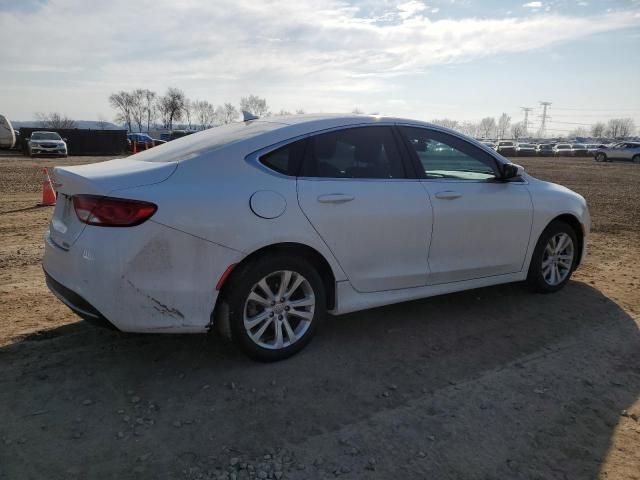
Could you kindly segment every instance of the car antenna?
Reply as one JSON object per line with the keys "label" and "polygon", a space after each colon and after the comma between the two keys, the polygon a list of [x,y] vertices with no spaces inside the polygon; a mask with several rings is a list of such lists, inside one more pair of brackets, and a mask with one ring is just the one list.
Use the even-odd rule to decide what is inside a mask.
{"label": "car antenna", "polygon": [[242,111],[243,116],[243,120],[244,122],[248,121],[255,120],[259,119],[259,117],[245,110]]}

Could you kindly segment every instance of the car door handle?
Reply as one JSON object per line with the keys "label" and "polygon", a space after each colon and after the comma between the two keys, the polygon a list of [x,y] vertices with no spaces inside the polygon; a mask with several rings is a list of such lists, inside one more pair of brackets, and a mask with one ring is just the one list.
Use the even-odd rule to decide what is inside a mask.
{"label": "car door handle", "polygon": [[353,200],[356,198],[352,195],[337,193],[334,194],[326,194],[318,196],[317,200],[321,203],[332,203],[336,204],[345,203]]}
{"label": "car door handle", "polygon": [[462,196],[462,194],[458,192],[454,191],[443,191],[435,194],[435,197],[439,199],[445,199],[450,200],[458,198]]}

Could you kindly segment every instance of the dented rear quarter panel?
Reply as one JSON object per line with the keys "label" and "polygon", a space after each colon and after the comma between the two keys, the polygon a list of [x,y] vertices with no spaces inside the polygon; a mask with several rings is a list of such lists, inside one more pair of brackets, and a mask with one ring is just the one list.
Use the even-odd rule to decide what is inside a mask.
{"label": "dented rear quarter panel", "polygon": [[54,278],[87,300],[118,328],[124,331],[182,333],[207,331],[217,295],[215,285],[226,266],[239,260],[241,253],[159,224],[151,220],[136,227],[128,228],[108,228],[87,226],[82,235],[69,251],[64,251],[47,242],[44,268]]}

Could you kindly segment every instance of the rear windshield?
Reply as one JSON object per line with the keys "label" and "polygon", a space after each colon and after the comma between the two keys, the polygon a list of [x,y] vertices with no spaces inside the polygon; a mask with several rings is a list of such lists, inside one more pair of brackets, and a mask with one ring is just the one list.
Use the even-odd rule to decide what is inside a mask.
{"label": "rear windshield", "polygon": [[272,130],[286,126],[281,123],[260,121],[234,123],[213,128],[174,140],[136,155],[132,159],[149,162],[172,162],[186,160],[197,156],[203,152],[219,149],[227,145],[251,138]]}
{"label": "rear windshield", "polygon": [[31,139],[36,140],[61,140],[61,138],[58,133],[54,132],[33,132],[31,136]]}

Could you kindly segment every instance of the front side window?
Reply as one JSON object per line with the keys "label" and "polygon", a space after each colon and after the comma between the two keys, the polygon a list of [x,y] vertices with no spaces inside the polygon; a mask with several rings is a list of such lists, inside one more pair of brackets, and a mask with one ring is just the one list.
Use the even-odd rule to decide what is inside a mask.
{"label": "front side window", "polygon": [[427,129],[414,127],[400,127],[400,128],[419,160],[427,178],[438,179],[473,180],[491,180],[497,177],[497,168],[495,159],[488,153],[470,143],[451,135]]}
{"label": "front side window", "polygon": [[301,175],[307,177],[388,179],[405,178],[405,174],[401,158],[391,128],[382,126],[361,127],[339,130],[314,136],[309,139],[308,150]]}

